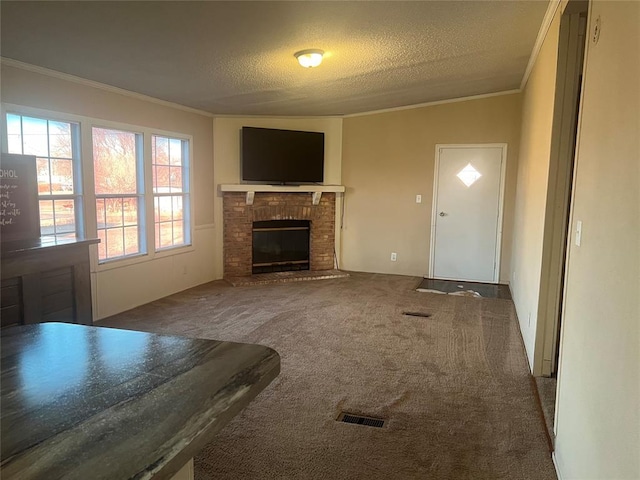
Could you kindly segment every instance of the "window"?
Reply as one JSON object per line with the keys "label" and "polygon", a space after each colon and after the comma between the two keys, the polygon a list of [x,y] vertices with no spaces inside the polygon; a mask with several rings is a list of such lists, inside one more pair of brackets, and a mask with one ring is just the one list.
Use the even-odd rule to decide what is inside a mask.
{"label": "window", "polygon": [[102,241],[98,246],[99,262],[145,253],[144,206],[144,188],[141,149],[142,135],[135,133],[110,129],[93,127],[92,132],[94,179],[98,238]]}
{"label": "window", "polygon": [[189,159],[188,142],[184,140],[153,135],[151,140],[152,146],[153,191],[154,201],[155,249],[160,250],[190,244],[189,205]]}
{"label": "window", "polygon": [[[192,246],[190,166],[191,138],[179,134],[69,114],[52,112],[16,105],[0,104],[0,117],[7,120],[0,123],[2,149],[8,153],[36,156],[41,235],[58,239],[99,238],[101,242],[92,250],[92,259],[97,254],[98,264],[107,269],[117,266],[113,261],[124,260],[126,264],[141,262],[159,256],[171,255],[173,250]],[[84,215],[92,216],[95,204],[95,222]]]}
{"label": "window", "polygon": [[41,235],[59,238],[83,237],[82,195],[79,150],[79,124],[7,113],[6,117],[7,123],[7,153],[30,155],[36,155]]}

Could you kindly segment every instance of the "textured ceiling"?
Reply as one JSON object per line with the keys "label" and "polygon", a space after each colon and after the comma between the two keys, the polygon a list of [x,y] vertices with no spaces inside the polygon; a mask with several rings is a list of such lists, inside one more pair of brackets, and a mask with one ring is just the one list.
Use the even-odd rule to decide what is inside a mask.
{"label": "textured ceiling", "polygon": [[[520,86],[548,1],[449,1],[327,2],[309,1],[287,2],[163,2],[19,2],[1,1],[1,52],[2,56],[218,114],[261,115],[331,115],[350,114],[513,89]],[[302,69],[292,54],[306,48],[320,48],[327,52],[324,63],[316,69]]]}

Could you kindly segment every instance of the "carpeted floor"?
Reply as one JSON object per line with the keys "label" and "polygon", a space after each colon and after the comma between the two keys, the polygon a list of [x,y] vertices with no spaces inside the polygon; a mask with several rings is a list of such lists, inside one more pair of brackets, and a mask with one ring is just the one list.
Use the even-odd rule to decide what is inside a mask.
{"label": "carpeted floor", "polygon": [[[415,292],[416,277],[353,273],[349,278],[234,288],[221,281],[204,285],[104,320],[99,325],[197,337],[265,344],[281,354],[281,375],[239,415],[196,458],[196,479],[528,479],[556,479],[533,390],[511,300],[473,298]],[[387,427],[377,428],[335,422],[340,411],[388,419]],[[406,315],[402,312],[431,313],[429,318]]]}
{"label": "carpeted floor", "polygon": [[546,425],[550,438],[554,440],[555,405],[556,397],[557,377],[535,377],[536,384]]}

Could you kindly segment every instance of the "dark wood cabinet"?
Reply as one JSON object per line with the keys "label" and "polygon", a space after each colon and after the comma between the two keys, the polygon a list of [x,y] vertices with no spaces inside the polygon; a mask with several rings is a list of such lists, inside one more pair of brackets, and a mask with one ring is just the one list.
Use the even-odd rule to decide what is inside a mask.
{"label": "dark wood cabinet", "polygon": [[0,301],[1,305],[0,315],[2,327],[19,324],[28,324],[52,321],[92,325],[92,310],[89,253],[89,245],[99,240],[80,240],[60,241],[48,240],[43,237],[36,240],[3,243],[1,252],[2,280]]}

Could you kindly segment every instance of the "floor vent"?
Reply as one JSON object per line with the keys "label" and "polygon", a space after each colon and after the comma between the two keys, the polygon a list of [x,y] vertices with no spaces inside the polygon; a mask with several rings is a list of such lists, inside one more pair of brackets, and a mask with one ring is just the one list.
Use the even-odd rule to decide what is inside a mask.
{"label": "floor vent", "polygon": [[431,314],[422,312],[412,312],[406,311],[408,312],[403,312],[403,315],[418,317],[428,318],[431,317]]}
{"label": "floor vent", "polygon": [[338,417],[337,421],[341,422],[354,424],[380,428],[384,427],[386,420],[375,418],[356,415],[342,412]]}

